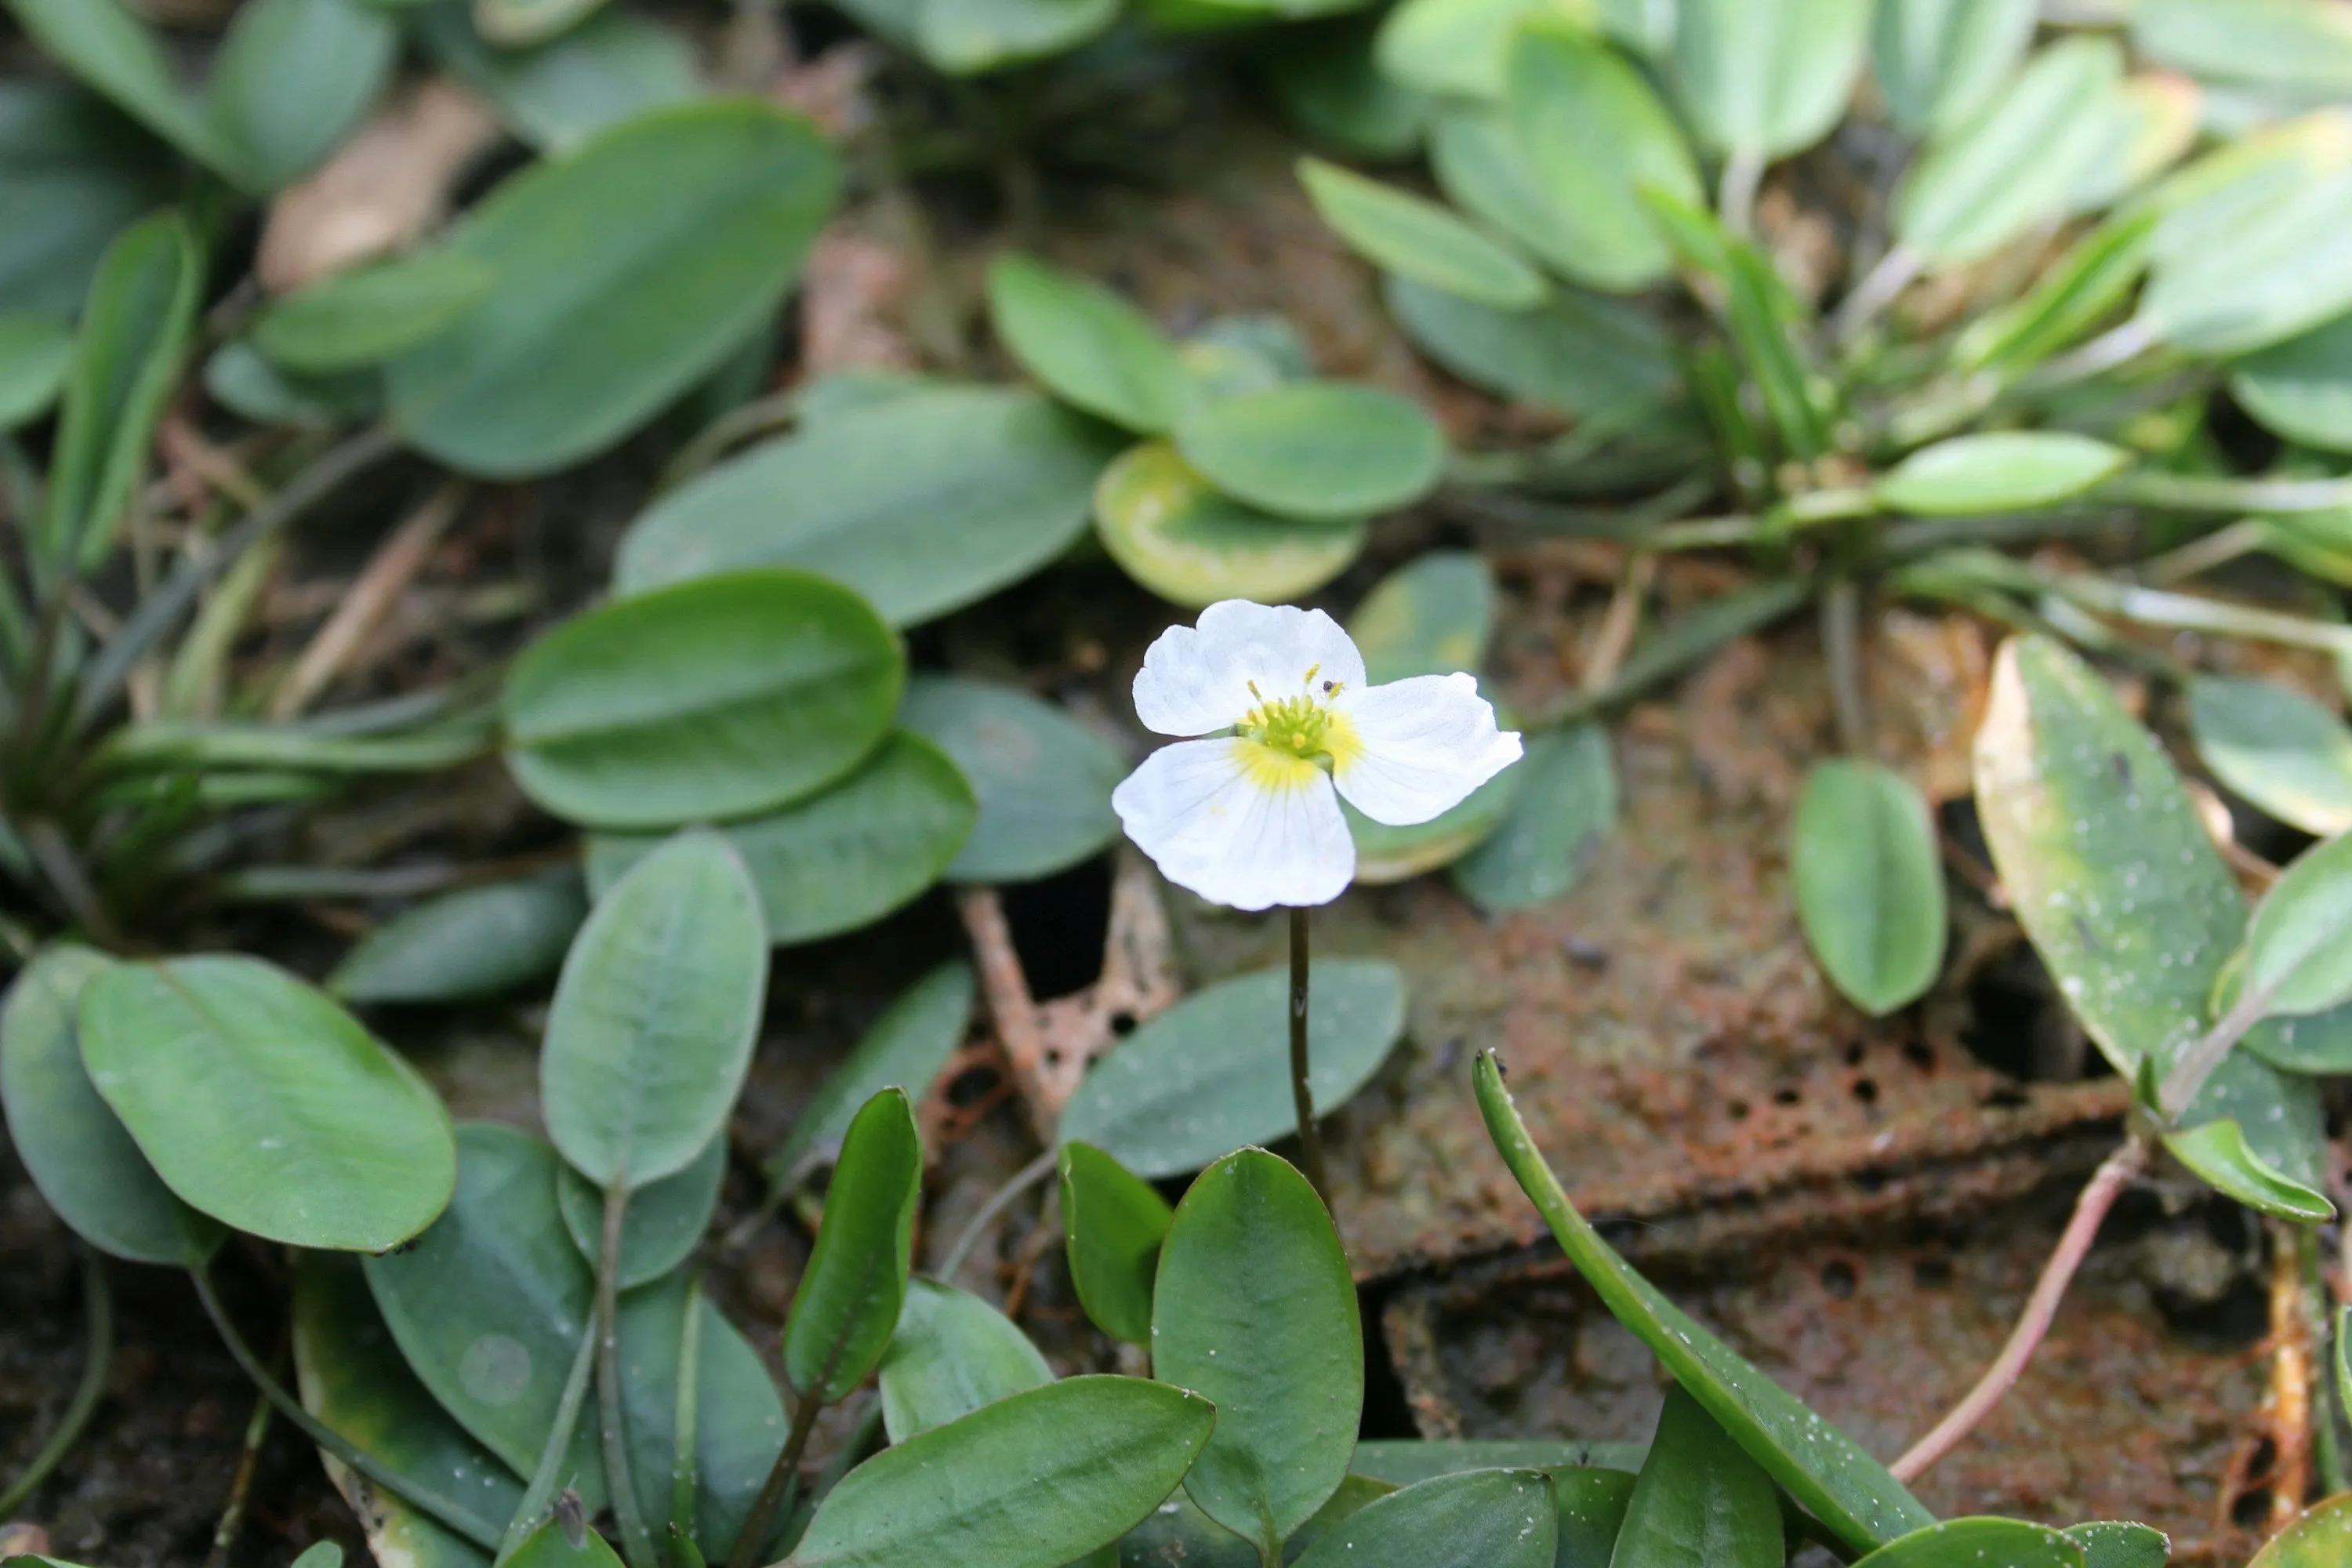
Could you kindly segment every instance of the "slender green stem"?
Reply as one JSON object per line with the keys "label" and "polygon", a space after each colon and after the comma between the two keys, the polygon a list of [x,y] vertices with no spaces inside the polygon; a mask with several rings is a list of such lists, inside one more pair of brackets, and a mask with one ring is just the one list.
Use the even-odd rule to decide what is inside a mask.
{"label": "slender green stem", "polygon": [[695,1536],[698,1463],[698,1454],[699,1370],[702,1305],[702,1280],[698,1272],[689,1278],[680,1337],[677,1393],[674,1406],[674,1437],[669,1532],[672,1540],[690,1540]]}
{"label": "slender green stem", "polygon": [[537,1466],[498,1547],[494,1565],[503,1564],[551,1512],[553,1500],[562,1482],[593,1366],[597,1336],[593,1331],[583,1334]]}
{"label": "slender green stem", "polygon": [[628,1194],[624,1172],[606,1188],[599,1260],[596,1275],[594,1335],[597,1346],[597,1384],[603,1454],[609,1498],[630,1568],[658,1568],[635,1488],[626,1439],[617,1341],[617,1282]]}
{"label": "slender green stem", "polygon": [[728,1560],[727,1568],[752,1568],[761,1542],[768,1535],[779,1509],[788,1506],[788,1500],[797,1483],[799,1468],[823,1403],[816,1389],[802,1396],[795,1409],[787,1438],[744,1524],[742,1531]]}
{"label": "slender green stem", "polygon": [[428,1489],[373,1458],[317,1419],[269,1373],[236,1330],[215,1291],[206,1268],[199,1265],[189,1271],[204,1308],[238,1366],[285,1418],[330,1456],[373,1484],[486,1550],[495,1551],[501,1536],[498,1528],[462,1505],[437,1496]]}
{"label": "slender green stem", "polygon": [[209,1550],[204,1561],[204,1568],[226,1568],[235,1543],[242,1530],[262,1445],[266,1437],[273,1412],[266,1395],[257,1397],[244,1433],[239,1459],[233,1475],[229,1494]]}
{"label": "slender green stem", "polygon": [[70,1451],[88,1425],[104,1394],[113,1353],[113,1305],[102,1258],[85,1243],[81,1247],[83,1300],[88,1344],[81,1377],[61,1419],[27,1466],[0,1495],[0,1521],[12,1517]]}
{"label": "slender green stem", "polygon": [[1288,1025],[1290,1077],[1304,1172],[1328,1209],[1331,1194],[1312,1094],[1308,1026],[1310,996],[1309,911],[1303,906],[1290,909],[1289,947],[1290,976]]}
{"label": "slender green stem", "polygon": [[982,1206],[958,1237],[935,1275],[940,1280],[952,1283],[991,1224],[1016,1199],[1057,1168],[1058,1149],[1049,1148],[1009,1178]]}
{"label": "slender green stem", "polygon": [[2279,514],[2291,514],[2334,510],[2352,504],[2352,479],[2269,479],[2219,476],[2196,476],[2158,472],[2122,474],[2100,488],[2101,498],[2143,505],[2181,510]]}

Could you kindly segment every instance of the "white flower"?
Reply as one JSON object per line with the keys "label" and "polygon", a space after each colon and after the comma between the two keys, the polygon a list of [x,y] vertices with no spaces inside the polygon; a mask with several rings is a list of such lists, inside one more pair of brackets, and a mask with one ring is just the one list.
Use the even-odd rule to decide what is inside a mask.
{"label": "white flower", "polygon": [[1111,801],[1128,834],[1170,879],[1215,902],[1244,910],[1324,904],[1343,891],[1354,875],[1356,849],[1338,801],[1341,795],[1369,817],[1391,826],[1425,823],[1451,808],[1522,754],[1519,735],[1498,730],[1493,711],[1468,674],[1418,677],[1373,687],[1352,639],[1327,614],[1235,599],[1210,605],[1193,627],[1173,626],[1151,644],[1133,689],[1138,715],[1154,731],[1190,739],[1155,752],[1116,789]]}

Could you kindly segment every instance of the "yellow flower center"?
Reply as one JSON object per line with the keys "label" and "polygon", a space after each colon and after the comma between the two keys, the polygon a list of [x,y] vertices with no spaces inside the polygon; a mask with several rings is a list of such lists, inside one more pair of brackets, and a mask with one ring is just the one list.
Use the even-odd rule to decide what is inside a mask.
{"label": "yellow flower center", "polygon": [[1352,723],[1329,703],[1344,689],[1341,682],[1318,679],[1319,664],[1306,670],[1297,695],[1269,698],[1252,681],[1249,688],[1257,703],[1236,722],[1235,738],[1262,749],[1253,765],[1267,781],[1303,782],[1307,768],[1328,772],[1352,759],[1360,747]]}

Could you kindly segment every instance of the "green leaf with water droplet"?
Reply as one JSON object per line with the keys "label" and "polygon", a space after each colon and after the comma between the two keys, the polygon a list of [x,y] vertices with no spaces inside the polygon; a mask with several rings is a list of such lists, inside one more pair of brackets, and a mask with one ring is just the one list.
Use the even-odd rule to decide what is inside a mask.
{"label": "green leaf with water droplet", "polygon": [[2326,1500],[2313,1506],[2273,1537],[2251,1563],[2248,1568],[2338,1568],[2352,1557],[2352,1492]]}
{"label": "green leaf with water droplet", "polygon": [[1058,1173],[1067,1257],[1074,1285],[1087,1317],[1107,1334],[1133,1345],[1149,1346],[1154,1281],[1161,1248],[1173,1212],[1154,1188],[1092,1144],[1068,1141],[1059,1149]]}
{"label": "green leaf with water droplet", "polygon": [[1395,509],[1421,499],[1438,483],[1446,452],[1443,433],[1417,403],[1382,389],[1344,381],[1305,381],[1197,406],[1178,421],[1172,438],[1184,459],[1221,492],[1285,518],[1341,522]]}
{"label": "green leaf with water droplet", "polygon": [[2296,858],[2265,893],[2253,911],[2246,940],[2244,992],[2261,996],[2265,1016],[2303,1016],[2327,1011],[2352,1000],[2352,833],[2321,842]]}
{"label": "green leaf with water droplet", "polygon": [[1983,1568],[1990,1562],[2006,1568],[2086,1568],[2084,1547],[2059,1531],[2046,1526],[2005,1519],[1980,1517],[1956,1520],[1928,1526],[1878,1549],[1862,1559],[1854,1568]]}
{"label": "green leaf with water droplet", "polygon": [[1411,1563],[1415,1568],[1553,1568],[1557,1529],[1554,1490],[1549,1479],[1538,1470],[1486,1469],[1435,1478],[1370,1500],[1320,1535],[1295,1563],[1294,1568],[1337,1568],[1371,1563]]}
{"label": "green leaf with water droplet", "polygon": [[1633,1489],[1611,1562],[1612,1568],[1676,1568],[1693,1561],[1716,1568],[1777,1568],[1785,1557],[1779,1500],[1771,1479],[1683,1387],[1669,1388],[1654,1436]]}
{"label": "green leaf with water droplet", "polygon": [[2062,1532],[2084,1551],[2084,1568],[2165,1568],[2170,1558],[2170,1538],[2148,1525],[2130,1521],[2093,1521],[2068,1527]]}
{"label": "green leaf with water droplet", "polygon": [[2309,1224],[2323,1224],[2334,1218],[2335,1207],[2324,1195],[2284,1175],[2248,1147],[2242,1129],[2235,1120],[2221,1119],[2163,1136],[2166,1148],[2175,1158],[2221,1194],[2268,1215]]}
{"label": "green leaf with water droplet", "polygon": [[[722,1132],[683,1170],[633,1190],[625,1215],[617,1274],[619,1288],[625,1291],[663,1277],[686,1260],[709,1229],[727,1169],[728,1141]],[[601,1255],[604,1194],[579,1172],[564,1165],[558,1179],[558,1196],[563,1225],[583,1260],[593,1268]]]}
{"label": "green leaf with water droplet", "polygon": [[970,1292],[929,1279],[910,1279],[895,1332],[877,1369],[885,1427],[891,1443],[902,1443],[999,1399],[1054,1382],[1052,1368],[1023,1331],[994,1307]]}

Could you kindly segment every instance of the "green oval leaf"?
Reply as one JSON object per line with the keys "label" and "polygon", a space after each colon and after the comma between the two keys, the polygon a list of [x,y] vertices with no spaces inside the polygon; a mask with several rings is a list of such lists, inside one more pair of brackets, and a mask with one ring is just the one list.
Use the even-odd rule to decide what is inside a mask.
{"label": "green oval leaf", "polygon": [[2275,681],[2203,676],[2188,683],[2190,732],[2201,758],[2221,784],[2272,816],[2315,836],[2329,837],[2352,827],[2352,733],[2338,718],[2302,693]]}
{"label": "green oval leaf", "polygon": [[940,964],[891,1004],[808,1102],[782,1145],[763,1166],[772,1186],[799,1180],[804,1161],[820,1153],[830,1163],[858,1110],[882,1089],[897,1087],[919,1104],[965,1035],[971,1015],[976,984],[970,965],[959,960]]}
{"label": "green oval leaf", "polygon": [[641,1514],[650,1521],[671,1518],[683,1334],[690,1299],[698,1313],[693,1444],[698,1482],[691,1528],[710,1562],[723,1562],[734,1545],[784,1442],[787,1423],[772,1374],[760,1354],[704,1295],[690,1292],[685,1276],[675,1271],[659,1282],[623,1295],[617,1320],[625,1424]]}
{"label": "green oval leaf", "polygon": [[1421,675],[1480,670],[1492,637],[1496,587],[1484,558],[1473,551],[1431,551],[1384,577],[1365,597],[1348,621],[1348,631],[1364,658],[1368,681],[1376,685]]}
{"label": "green oval leaf", "polygon": [[1489,1134],[1570,1260],[1621,1323],[1643,1342],[1701,1405],[1776,1482],[1858,1552],[1935,1522],[1933,1516],[1877,1461],[1668,1300],[1609,1246],[1569,1200],[1517,1117],[1492,1052],[1483,1052],[1474,1067],[1474,1087]]}
{"label": "green oval leaf", "polygon": [[2122,1521],[2094,1521],[2068,1527],[2062,1533],[2084,1550],[2085,1568],[2165,1568],[2170,1558],[2170,1540],[2161,1531],[2145,1524]]}
{"label": "green oval leaf", "polygon": [[2232,396],[2261,423],[2278,435],[2298,443],[2336,452],[2352,450],[2352,314],[2346,314],[2254,353],[2235,363],[2230,384]]}
{"label": "green oval leaf", "polygon": [[1711,147],[1753,158],[1777,158],[1800,151],[1823,138],[1843,114],[1859,76],[1873,14],[1872,0],[1681,0],[1675,34],[1675,62],[1684,98],[1702,135]]}
{"label": "green oval leaf", "polygon": [[1354,249],[1386,270],[1469,300],[1503,310],[1528,309],[1539,303],[1547,291],[1542,279],[1526,261],[1439,205],[1308,156],[1298,163],[1298,175],[1318,212]]}
{"label": "green oval leaf", "polygon": [[2163,1140],[2168,1152],[2199,1177],[2228,1197],[2266,1215],[2308,1224],[2324,1224],[2335,1218],[2335,1206],[2326,1197],[2277,1170],[2249,1146],[2238,1121],[2221,1118],[2185,1131],[2166,1133]]}
{"label": "green oval leaf", "polygon": [[[509,1520],[521,1501],[523,1485],[442,1409],[404,1363],[373,1300],[357,1259],[305,1250],[294,1256],[290,1339],[304,1409],[362,1451],[487,1521]],[[472,1542],[327,1458],[327,1474],[358,1517],[376,1561],[419,1568],[481,1568],[485,1555]]]}
{"label": "green oval leaf", "polygon": [[[2242,1037],[2242,1047],[2284,1072],[2310,1076],[2352,1072],[2352,1002],[2315,1015],[2265,1017],[2252,1026]],[[2216,1019],[2227,1016],[2242,994],[2245,955],[2242,948],[2230,958],[2217,980],[2210,1013]]]}
{"label": "green oval leaf", "polygon": [[2136,1081],[2145,1058],[2160,1077],[2206,1026],[2205,1006],[2218,973],[2245,931],[2244,901],[2168,759],[2094,671],[2053,640],[2038,637],[2010,639],[1998,653],[1988,710],[1974,745],[1976,799],[1988,846],[2018,918],[2076,1017],[2121,1075]]}
{"label": "green oval leaf", "polygon": [[740,858],[714,834],[681,833],[633,868],[601,899],[571,947],[550,1011],[541,1066],[543,1116],[551,1139],[570,1164],[601,1186],[641,1187],[683,1170],[719,1136],[743,1081],[760,1023],[769,963],[755,892]]}
{"label": "green oval leaf", "polygon": [[1666,402],[1675,395],[1680,380],[1664,340],[1649,318],[1606,298],[1559,289],[1539,310],[1499,312],[1405,279],[1390,279],[1385,292],[1390,311],[1417,348],[1455,376],[1499,396],[1575,416],[1601,416],[1627,405]]}
{"label": "green oval leaf", "polygon": [[2063,431],[1984,433],[1953,437],[1914,452],[1874,484],[1874,494],[1882,504],[1899,510],[1927,515],[1975,514],[2049,506],[2077,496],[2118,472],[2132,460],[2128,451],[2094,438]]}
{"label": "green oval leaf", "polygon": [[[779,946],[808,942],[864,926],[913,900],[936,881],[971,834],[979,810],[971,786],[946,753],[919,736],[902,731],[889,738],[863,767],[833,788],[772,816],[730,824],[719,830],[741,858],[758,893],[769,942]],[[592,887],[604,888],[635,864],[658,841],[649,837],[599,835],[590,841],[589,869]]]}
{"label": "green oval leaf", "polygon": [[[1288,980],[1286,969],[1274,968],[1231,978],[1197,993],[1139,1027],[1087,1074],[1066,1110],[1056,1131],[1060,1142],[1095,1144],[1140,1177],[1154,1179],[1197,1170],[1237,1146],[1276,1139],[1295,1126],[1286,1067]],[[1310,1086],[1318,1113],[1335,1110],[1369,1081],[1403,1032],[1405,986],[1393,966],[1367,960],[1326,960],[1314,967],[1309,1024]]]}
{"label": "green oval leaf", "polygon": [[1785,1557],[1780,1505],[1771,1477],[1713,1419],[1686,1389],[1668,1389],[1652,1444],[1639,1473],[1611,1560],[1612,1568],[1674,1568],[1695,1560],[1714,1568],[1775,1568]]}
{"label": "green oval leaf", "polygon": [[693,45],[675,30],[625,7],[610,6],[547,43],[520,50],[496,47],[478,35],[462,5],[444,3],[415,6],[412,26],[432,58],[487,101],[515,135],[542,153],[566,153],[599,133],[650,110],[697,98],[704,92]]}
{"label": "green oval leaf", "polygon": [[1172,346],[1139,310],[1101,285],[1013,253],[993,261],[987,279],[990,307],[996,331],[1015,360],[1064,401],[1142,435],[1169,431],[1190,401],[1190,383]]}
{"label": "green oval leaf", "polygon": [[[492,1123],[469,1123],[459,1130],[459,1178],[449,1207],[408,1249],[363,1259],[368,1286],[406,1364],[450,1417],[520,1476],[534,1473],[592,1313],[593,1275],[565,1233],[555,1197],[561,1163],[553,1149],[519,1131]],[[575,1467],[583,1498],[603,1500],[603,1473],[593,1420],[575,1428],[567,1463]]]}
{"label": "green oval leaf", "polygon": [[1100,426],[1023,389],[941,385],[809,419],[801,432],[751,447],[654,504],[624,536],[615,568],[615,587],[625,595],[750,566],[793,565],[834,579],[865,595],[893,625],[912,626],[962,606],[1033,574],[1061,555],[1085,530],[1097,477],[1117,450]]}
{"label": "green oval leaf", "polygon": [[256,183],[235,152],[219,138],[197,100],[183,88],[160,38],[120,0],[8,0],[17,22],[44,54],[173,147],[236,184],[249,187]]}
{"label": "green oval leaf", "polygon": [[279,366],[298,374],[322,374],[375,364],[425,342],[449,326],[491,289],[494,276],[479,259],[456,251],[430,251],[341,273],[284,296],[260,313],[250,329],[253,345]]}
{"label": "green oval leaf", "polygon": [[2352,1492],[2322,1501],[2309,1509],[2269,1541],[2248,1568],[2331,1568],[2344,1562],[2347,1552],[2352,1550]]}
{"label": "green oval leaf", "polygon": [[[153,433],[178,377],[202,293],[202,259],[190,229],[176,210],[165,210],[126,228],[106,249],[91,284],[64,390],[37,539],[40,559],[60,570],[91,571],[103,562],[144,473]],[[93,11],[115,0],[94,0]]]}
{"label": "green oval leaf", "polygon": [[1177,424],[1175,443],[1183,458],[1219,490],[1277,515],[1330,521],[1350,520],[1411,504],[1436,486],[1446,453],[1444,436],[1420,406],[1391,392],[1350,383],[1309,381],[1217,402],[1192,410]]}
{"label": "green oval leaf", "polygon": [[1273,516],[1222,495],[1167,442],[1151,440],[1131,447],[1101,472],[1092,501],[1097,534],[1107,552],[1138,583],[1172,603],[1195,608],[1234,596],[1277,604],[1307,594],[1339,574],[1362,551],[1366,529],[1361,521],[1323,522]]}
{"label": "green oval leaf", "polygon": [[1507,47],[1506,98],[1513,126],[1555,218],[1574,239],[1573,253],[1580,259],[1569,275],[1599,289],[1630,292],[1667,277],[1675,260],[1640,195],[1649,186],[1688,205],[1704,200],[1696,167],[1680,130],[1633,65],[1588,32],[1565,20],[1543,17],[1520,29]]}
{"label": "green oval leaf", "polygon": [[866,604],[846,589],[805,573],[767,568],[695,581],[612,604],[564,623],[528,647],[509,671],[503,700],[509,765],[525,792],[546,809],[572,820],[612,827],[664,827],[699,819],[745,816],[786,805],[838,782],[867,758],[888,731],[905,681],[905,654],[896,637]]}
{"label": "green oval leaf", "polygon": [[1496,1469],[1438,1477],[1370,1500],[1321,1537],[1296,1561],[1296,1568],[1334,1568],[1370,1563],[1408,1563],[1418,1568],[1552,1568],[1557,1528],[1552,1482],[1538,1471]]}
{"label": "green oval leaf", "polygon": [[426,900],[366,933],[347,953],[326,981],[326,989],[347,1003],[442,1003],[496,995],[555,970],[588,910],[578,872],[567,867],[530,878],[464,889]]}
{"label": "green oval leaf", "polygon": [[424,452],[467,473],[513,479],[552,471],[607,447],[675,399],[716,366],[779,302],[835,201],[836,158],[805,121],[748,100],[658,110],[632,119],[562,159],[514,175],[455,226],[445,248],[486,266],[497,283],[446,331],[388,366],[392,420]]}
{"label": "green oval leaf", "polygon": [[886,1568],[913,1561],[932,1561],[965,1568],[1058,1568],[1116,1539],[1167,1499],[1208,1439],[1217,1415],[1208,1400],[1165,1384],[1128,1378],[1087,1375],[1011,1396],[878,1454],[854,1470],[826,1496],[788,1562],[799,1568]]}
{"label": "green oval leaf", "polygon": [[969,782],[978,805],[978,821],[944,874],[950,881],[988,884],[1028,880],[1052,874],[1090,858],[1118,839],[1119,828],[1108,797],[1129,769],[1125,756],[1106,740],[1062,710],[1010,685],[935,675],[909,681],[899,722],[940,746]]}
{"label": "green oval leaf", "polygon": [[[709,1229],[727,1169],[728,1141],[723,1131],[686,1169],[633,1190],[625,1213],[617,1275],[619,1289],[629,1290],[668,1274],[688,1258]],[[583,1260],[593,1268],[601,1257],[604,1195],[587,1178],[567,1165],[557,1175],[557,1194],[563,1226]]]}
{"label": "green oval leaf", "polygon": [[2263,996],[2265,1016],[2301,1016],[2325,1012],[2352,1000],[2352,833],[2316,845],[2293,860],[2255,907],[2246,938],[2245,991]]}
{"label": "green oval leaf", "polygon": [[1979,259],[2063,212],[2075,188],[2106,149],[2107,108],[2122,77],[2122,54],[2111,38],[2076,35],[2046,47],[1975,116],[1927,148],[1897,191],[1893,210],[1895,234],[1903,244],[1941,264],[1960,265]]}
{"label": "green oval leaf", "polygon": [[1069,1141],[1058,1150],[1058,1175],[1067,1259],[1080,1305],[1095,1326],[1114,1338],[1137,1346],[1150,1346],[1154,1280],[1161,1248],[1173,1212],[1154,1188],[1092,1144]]}
{"label": "green oval leaf", "polygon": [[1875,82],[1895,125],[1912,134],[1948,132],[1969,120],[2004,83],[2030,44],[2037,19],[2036,0],[1878,0],[1873,23],[1872,58]]}
{"label": "green oval leaf", "polygon": [[91,949],[62,944],[42,951],[19,973],[0,1009],[0,1102],[16,1152],[50,1208],[77,1234],[105,1253],[134,1262],[184,1267],[202,1262],[224,1239],[216,1225],[190,1210],[164,1185],[120,1120],[93,1087],[80,1053],[77,1011],[89,981],[113,967],[111,961]]}
{"label": "green oval leaf", "polygon": [[46,316],[27,313],[0,312],[0,433],[34,421],[48,410],[60,391],[74,353],[74,336],[64,325]]}
{"label": "green oval leaf", "polygon": [[1573,889],[1596,847],[1614,826],[1619,808],[1618,786],[1607,731],[1596,723],[1580,723],[1537,734],[1528,741],[1524,759],[1502,777],[1518,776],[1517,792],[1501,820],[1475,849],[1453,864],[1454,885],[1481,908],[1492,912],[1529,908],[1564,896]]}
{"label": "green oval leaf", "polygon": [[332,1002],[291,975],[258,960],[222,954],[117,966],[89,979],[79,1014],[82,1053],[92,1080],[167,1185],[190,1205],[239,1229],[294,1246],[379,1252],[420,1233],[446,1205],[456,1183],[456,1146],[448,1115],[424,1079]]}
{"label": "green oval leaf", "polygon": [[1844,760],[1818,763],[1809,772],[1796,814],[1790,861],[1798,910],[1808,943],[1838,990],[1873,1016],[1884,1016],[1924,994],[1941,970],[1947,934],[1945,889],[1934,825],[1924,797],[1901,775],[1874,763]]}
{"label": "green oval leaf", "polygon": [[1337,1232],[1311,1184],[1287,1163],[1261,1149],[1244,1149],[1203,1170],[1178,1206],[1161,1247],[1153,1299],[1150,1346],[1157,1376],[1209,1398],[1218,1408],[1216,1429],[1184,1479],[1187,1492],[1211,1518],[1256,1544],[1266,1562],[1279,1557],[1283,1542],[1328,1500],[1343,1479],[1353,1453],[1363,1397],[1362,1338],[1354,1286]]}
{"label": "green oval leaf", "polygon": [[2062,1531],[2042,1525],[2007,1519],[1982,1517],[1955,1520],[1925,1527],[1868,1553],[1855,1568],[1981,1568],[1988,1563],[1999,1563],[2005,1568],[2086,1568],[2084,1548]]}
{"label": "green oval leaf", "polygon": [[908,1095],[892,1088],[876,1094],[851,1121],[824,1204],[824,1215],[782,1335],[785,1373],[799,1395],[834,1404],[870,1376],[888,1346],[903,1307],[911,1260],[911,1226],[920,1184],[923,1156]]}
{"label": "green oval leaf", "polygon": [[1043,1356],[1019,1328],[986,1301],[957,1288],[920,1279],[910,1281],[894,1335],[879,1366],[880,1396],[886,1430],[892,1444],[902,1443],[1003,1398],[1052,1383],[1055,1375]]}
{"label": "green oval leaf", "polygon": [[219,144],[233,151],[248,179],[272,192],[290,184],[322,163],[364,119],[389,79],[398,52],[399,32],[394,20],[364,0],[253,0],[238,9],[221,43],[208,86],[208,114]]}

